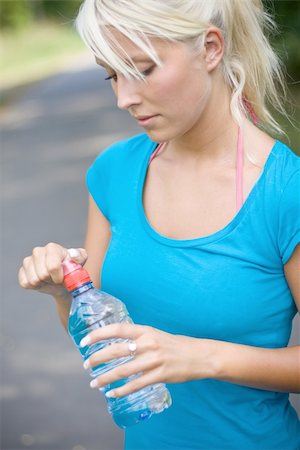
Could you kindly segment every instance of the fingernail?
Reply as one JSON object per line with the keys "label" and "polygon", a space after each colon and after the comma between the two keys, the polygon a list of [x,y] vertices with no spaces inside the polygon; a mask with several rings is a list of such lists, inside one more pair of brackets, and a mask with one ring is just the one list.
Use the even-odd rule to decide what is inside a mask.
{"label": "fingernail", "polygon": [[107,392],[106,392],[105,396],[108,398],[114,398],[116,397],[114,391],[112,390]]}
{"label": "fingernail", "polygon": [[76,258],[80,256],[80,252],[77,249],[71,248],[69,250],[68,248],[68,253],[71,259],[72,258]]}
{"label": "fingernail", "polygon": [[97,380],[95,379],[90,382],[90,387],[92,388],[96,388],[97,386]]}
{"label": "fingernail", "polygon": [[90,343],[90,338],[89,336],[85,336],[80,342],[80,347],[84,347]]}
{"label": "fingernail", "polygon": [[83,366],[85,370],[90,368],[90,364],[89,360],[88,360],[84,361],[84,362]]}

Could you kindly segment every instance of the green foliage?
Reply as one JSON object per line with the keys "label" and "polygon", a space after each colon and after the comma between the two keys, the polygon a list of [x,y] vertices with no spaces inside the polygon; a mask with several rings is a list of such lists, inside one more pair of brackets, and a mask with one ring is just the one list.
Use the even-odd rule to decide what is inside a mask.
{"label": "green foliage", "polygon": [[43,0],[44,13],[47,17],[62,21],[67,20],[74,20],[78,12],[80,5],[83,2],[80,0]]}
{"label": "green foliage", "polygon": [[0,0],[0,26],[2,30],[12,29],[10,30],[18,29],[27,25],[28,26],[32,20],[33,21],[48,19],[54,20],[60,23],[67,23],[76,17],[79,7],[82,2],[81,0]]}
{"label": "green foliage", "polygon": [[273,40],[274,45],[287,69],[287,71],[291,78],[299,81],[300,69],[300,54],[299,50],[300,44],[300,0],[286,0],[282,1],[278,0],[273,1],[265,0],[264,3],[273,16],[278,26],[278,33]]}
{"label": "green foliage", "polygon": [[0,0],[0,25],[1,29],[18,29],[23,27],[29,24],[32,19],[32,10],[24,0]]}

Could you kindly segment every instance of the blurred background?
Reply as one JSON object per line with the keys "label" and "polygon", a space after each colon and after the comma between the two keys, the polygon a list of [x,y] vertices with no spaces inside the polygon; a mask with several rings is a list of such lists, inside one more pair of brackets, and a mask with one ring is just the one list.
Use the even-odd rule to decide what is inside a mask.
{"label": "blurred background", "polygon": [[[125,112],[119,111],[115,106],[115,100],[100,68],[95,65],[93,58],[81,42],[74,29],[73,22],[81,2],[77,0],[0,0],[0,97],[1,211],[1,308],[0,314],[1,356],[1,392],[0,429],[2,450],[34,449],[39,450],[117,450],[122,448],[123,435],[109,417],[102,396],[89,388],[89,377],[83,369],[80,357],[69,338],[58,322],[53,302],[48,297],[18,288],[17,273],[24,257],[30,254],[33,247],[52,241],[71,247],[81,246],[84,238],[87,203],[87,192],[85,186],[85,173],[97,154],[114,141],[141,131]],[[266,6],[274,13],[280,31],[273,41],[286,66],[290,94],[288,108],[293,122],[299,126],[300,75],[300,1],[266,1]],[[288,122],[279,118],[288,136],[280,138],[300,154],[299,131]],[[295,322],[291,343],[299,343],[299,322]],[[292,400],[299,413],[299,396],[292,395]]]}

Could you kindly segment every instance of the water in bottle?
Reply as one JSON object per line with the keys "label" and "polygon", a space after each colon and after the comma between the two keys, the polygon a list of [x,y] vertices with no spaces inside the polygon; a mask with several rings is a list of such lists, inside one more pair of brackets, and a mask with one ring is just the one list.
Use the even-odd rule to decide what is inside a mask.
{"label": "water in bottle", "polygon": [[[133,323],[123,302],[107,293],[94,288],[88,273],[82,266],[70,260],[65,260],[63,264],[64,282],[68,291],[72,293],[72,303],[70,311],[68,331],[85,361],[91,354],[102,349],[108,345],[119,342],[129,342],[123,339],[116,338],[99,342],[82,348],[80,344],[81,340],[93,330],[114,323]],[[109,398],[105,397],[108,409],[116,424],[122,428],[128,427],[150,418],[155,413],[160,413],[171,405],[171,395],[164,384],[160,383],[143,388],[136,392],[120,398]],[[132,359],[132,356],[125,356],[97,366],[90,370],[90,374],[94,378]],[[123,385],[142,374],[138,373],[127,378],[108,385],[100,389],[104,394],[110,390]]]}

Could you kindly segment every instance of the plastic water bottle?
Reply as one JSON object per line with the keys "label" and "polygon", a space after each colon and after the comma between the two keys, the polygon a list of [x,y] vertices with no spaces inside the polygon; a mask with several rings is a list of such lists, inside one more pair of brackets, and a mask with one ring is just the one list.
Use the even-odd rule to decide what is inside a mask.
{"label": "plastic water bottle", "polygon": [[[117,338],[103,341],[81,348],[80,341],[93,330],[114,323],[133,323],[123,302],[107,293],[94,288],[88,273],[82,266],[70,260],[63,261],[64,281],[66,287],[73,297],[69,318],[68,331],[85,361],[90,355],[113,343],[120,342],[128,342],[128,340]],[[164,384],[155,384],[141,389],[131,394],[118,398],[106,398],[108,410],[117,425],[122,428],[128,427],[150,418],[153,414],[161,412],[171,405],[171,395]],[[94,378],[118,366],[131,360],[133,356],[126,356],[99,365],[90,370],[90,374]],[[108,385],[99,389],[103,394],[112,389],[121,386],[142,374],[139,373]]]}

